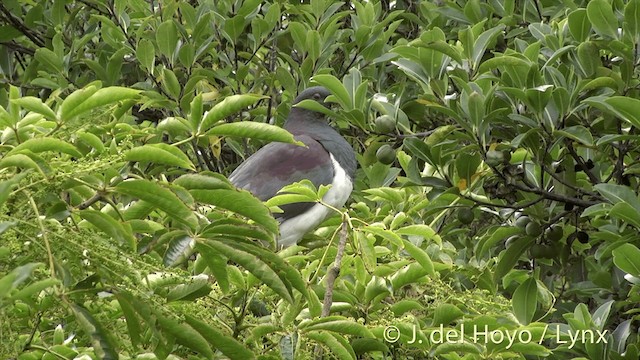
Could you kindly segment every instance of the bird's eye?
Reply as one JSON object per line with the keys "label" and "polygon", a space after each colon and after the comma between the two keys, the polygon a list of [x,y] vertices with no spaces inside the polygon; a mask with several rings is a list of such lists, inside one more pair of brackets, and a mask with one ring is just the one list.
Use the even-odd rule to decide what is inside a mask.
{"label": "bird's eye", "polygon": [[319,93],[315,93],[313,96],[314,100],[319,100],[321,99],[321,95]]}

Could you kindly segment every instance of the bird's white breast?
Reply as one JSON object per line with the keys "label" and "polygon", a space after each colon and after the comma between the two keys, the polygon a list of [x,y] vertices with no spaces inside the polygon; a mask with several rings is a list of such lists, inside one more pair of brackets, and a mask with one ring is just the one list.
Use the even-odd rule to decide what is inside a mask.
{"label": "bird's white breast", "polygon": [[[278,247],[286,247],[294,245],[301,239],[303,235],[316,227],[326,219],[331,214],[332,210],[320,204],[315,204],[311,209],[297,216],[284,221],[280,226],[280,237],[278,241]],[[351,180],[344,170],[336,160],[332,154],[330,155],[334,170],[334,178],[331,187],[323,197],[323,201],[330,206],[337,208],[343,207],[352,192],[353,185]]]}

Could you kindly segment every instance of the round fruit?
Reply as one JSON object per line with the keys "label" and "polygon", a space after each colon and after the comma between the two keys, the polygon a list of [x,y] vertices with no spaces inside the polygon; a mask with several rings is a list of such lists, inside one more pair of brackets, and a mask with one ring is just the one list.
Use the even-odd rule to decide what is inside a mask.
{"label": "round fruit", "polygon": [[377,149],[376,156],[379,162],[386,165],[392,164],[395,161],[396,157],[396,152],[390,145],[386,144]]}
{"label": "round fruit", "polygon": [[505,158],[504,159],[504,154],[500,151],[493,150],[489,150],[486,155],[486,159],[485,161],[487,165],[492,166],[497,166],[503,163]]}
{"label": "round fruit", "polygon": [[554,251],[552,247],[548,245],[540,244],[534,244],[530,249],[530,254],[532,258],[549,258],[553,257],[554,253]]}
{"label": "round fruit", "polygon": [[520,228],[525,229],[525,228],[531,221],[529,217],[524,215],[518,217],[515,222],[515,225]]}
{"label": "round fruit", "polygon": [[525,229],[525,233],[530,236],[536,237],[540,235],[542,232],[541,226],[536,222],[531,221],[526,225]]}
{"label": "round fruit", "polygon": [[555,225],[547,229],[545,233],[547,239],[551,241],[558,241],[562,239],[563,235],[563,230],[561,226]]}
{"label": "round fruit", "polygon": [[587,243],[589,240],[589,236],[586,232],[582,231],[579,231],[576,236],[577,236],[578,241],[583,244]]}
{"label": "round fruit", "polygon": [[457,219],[463,224],[470,224],[474,219],[474,213],[471,209],[467,208],[464,208],[457,211]]}
{"label": "round fruit", "polygon": [[378,133],[382,133],[385,134],[390,133],[394,131],[396,127],[396,123],[395,121],[391,116],[387,115],[383,115],[378,117],[375,119],[375,128]]}

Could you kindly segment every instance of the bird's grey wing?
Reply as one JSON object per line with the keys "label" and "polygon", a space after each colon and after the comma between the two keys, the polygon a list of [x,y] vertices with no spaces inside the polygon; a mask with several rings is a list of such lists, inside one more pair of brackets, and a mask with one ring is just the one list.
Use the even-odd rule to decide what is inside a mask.
{"label": "bird's grey wing", "polygon": [[[245,160],[228,178],[236,187],[248,190],[258,198],[265,201],[274,196],[284,186],[306,179],[310,180],[316,187],[332,183],[334,175],[333,165],[329,154],[319,142],[305,135],[299,135],[295,138],[305,143],[306,147],[281,143],[271,143],[265,146]],[[305,211],[314,205],[313,203],[296,203],[281,206],[284,213],[274,215],[282,221],[293,217]]]}

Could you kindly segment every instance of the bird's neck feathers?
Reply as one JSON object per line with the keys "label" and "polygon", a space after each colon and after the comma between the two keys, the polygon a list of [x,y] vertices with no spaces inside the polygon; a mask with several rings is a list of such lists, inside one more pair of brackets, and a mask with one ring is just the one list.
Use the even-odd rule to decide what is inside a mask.
{"label": "bird's neck feathers", "polygon": [[293,107],[295,108],[292,108],[287,120],[283,126],[285,129],[294,134],[298,134],[303,133],[311,135],[318,130],[331,128],[323,114],[305,109]]}

